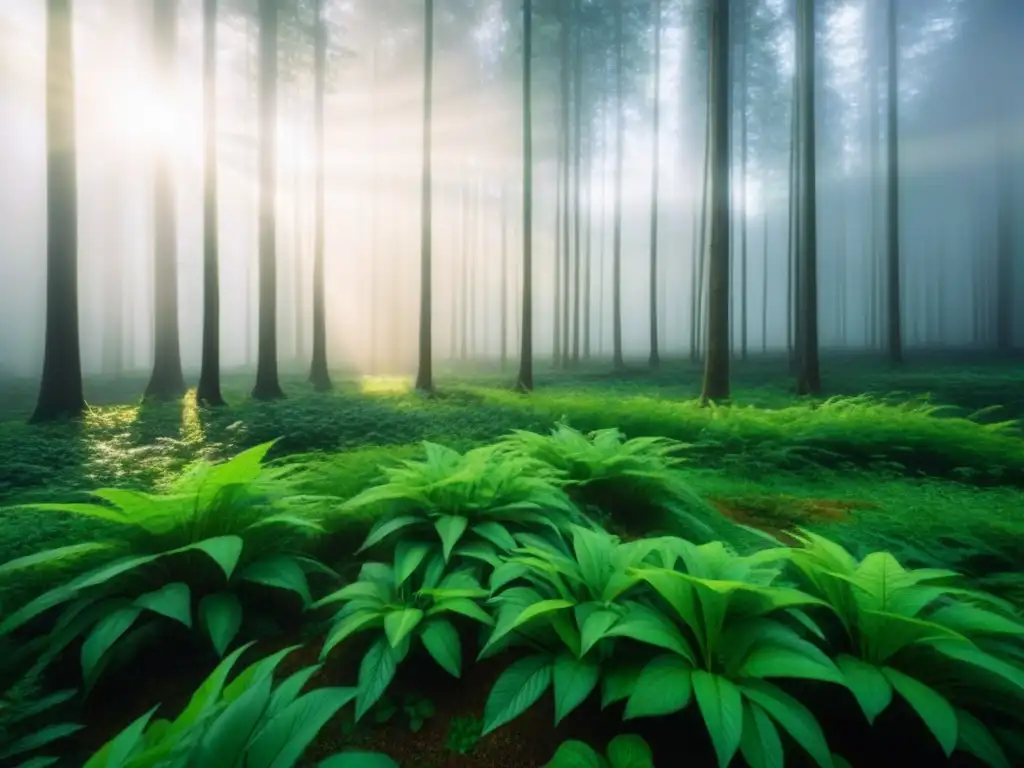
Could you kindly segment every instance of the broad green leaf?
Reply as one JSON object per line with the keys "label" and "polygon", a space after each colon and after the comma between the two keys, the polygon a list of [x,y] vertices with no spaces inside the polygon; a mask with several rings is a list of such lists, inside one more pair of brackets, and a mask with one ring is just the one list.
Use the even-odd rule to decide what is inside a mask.
{"label": "broad green leaf", "polygon": [[321,761],[316,768],[401,768],[391,758],[384,754],[359,751],[347,751]]}
{"label": "broad green leaf", "polygon": [[882,672],[893,687],[911,706],[938,741],[947,757],[955,750],[958,736],[958,722],[955,710],[945,698],[923,683],[890,667],[884,667]]}
{"label": "broad green leaf", "polygon": [[573,607],[573,603],[566,600],[547,599],[539,601],[522,609],[511,619],[507,623],[499,621],[498,625],[495,629],[481,653],[487,650],[487,648],[509,633],[538,617],[557,611],[565,610]]}
{"label": "broad green leaf", "polygon": [[505,561],[493,570],[490,577],[489,586],[492,593],[496,592],[511,582],[524,576],[530,572],[530,568],[523,564],[513,561]]}
{"label": "broad green leaf", "polygon": [[246,768],[293,768],[323,727],[336,713],[357,695],[354,688],[327,687],[311,691],[290,704],[268,721],[253,739],[248,748]]}
{"label": "broad green leaf", "polygon": [[443,555],[446,561],[450,558],[451,552],[464,533],[468,525],[469,520],[465,517],[457,515],[446,515],[437,519],[435,523],[435,527],[442,541],[442,549]]}
{"label": "broad green leaf", "polygon": [[873,724],[875,719],[891,704],[893,693],[892,687],[880,668],[847,654],[842,654],[837,657],[836,662],[843,675],[847,686],[857,700],[869,723]]}
{"label": "broad green leaf", "polygon": [[477,523],[472,526],[472,531],[493,544],[501,550],[507,552],[517,547],[517,545],[514,539],[505,526],[499,523],[491,521]]}
{"label": "broad green leaf", "polygon": [[665,654],[654,658],[644,666],[636,680],[624,712],[624,719],[631,719],[637,717],[655,717],[673,714],[687,707],[692,698],[692,666],[686,661],[678,656]]}
{"label": "broad green leaf", "polygon": [[192,627],[191,604],[191,593],[188,585],[182,582],[175,582],[167,585],[158,590],[144,594],[135,599],[134,605],[154,612],[177,621],[188,627]]}
{"label": "broad green leaf", "polygon": [[242,620],[242,607],[238,600],[237,596],[232,593],[216,593],[205,596],[199,603],[199,613],[201,624],[205,629],[218,655],[222,656],[240,629]]}
{"label": "broad green leaf", "polygon": [[673,623],[656,611],[638,606],[631,606],[626,615],[606,631],[606,636],[621,637],[628,637],[655,647],[671,651],[687,659],[695,667],[696,659],[686,639]]}
{"label": "broad green leaf", "polygon": [[208,555],[222,570],[226,579],[230,579],[239,560],[243,549],[243,541],[239,536],[229,535],[206,539],[184,548],[180,552],[189,549],[198,549]]}
{"label": "broad green leaf", "polygon": [[226,703],[232,703],[257,682],[272,675],[285,657],[302,646],[293,645],[284,648],[267,657],[257,660],[244,669],[228,684],[224,688],[220,698]]}
{"label": "broad green leaf", "polygon": [[643,738],[634,734],[619,734],[610,740],[606,751],[611,768],[654,768],[652,749]]}
{"label": "broad green leaf", "polygon": [[956,712],[958,721],[958,738],[957,749],[972,755],[976,757],[991,768],[1011,768],[1011,764],[1002,748],[991,732],[982,722],[966,711],[959,708]]}
{"label": "broad green leaf", "polygon": [[585,743],[577,740],[565,740],[560,744],[552,758],[543,768],[606,768],[607,762],[591,747]]}
{"label": "broad green leaf", "polygon": [[603,673],[601,681],[601,708],[605,709],[612,704],[629,698],[635,688],[635,685],[643,667],[635,662],[625,664],[614,664]]}
{"label": "broad green leaf", "polygon": [[372,706],[383,695],[396,673],[399,657],[398,651],[384,638],[379,638],[368,650],[361,661],[358,676],[358,694],[356,700],[356,719],[360,720]]}
{"label": "broad green leaf", "polygon": [[744,718],[742,736],[740,744],[741,753],[750,768],[784,768],[785,761],[783,745],[777,729],[764,710],[751,701],[746,701],[744,708]]}
{"label": "broad green leaf", "polygon": [[38,749],[80,731],[84,726],[79,724],[65,723],[58,723],[44,726],[15,741],[0,752],[0,761],[4,761],[16,756]]}
{"label": "broad green leaf", "polygon": [[86,574],[75,582],[76,589],[81,590],[104,584],[117,577],[136,569],[151,564],[163,555],[146,555],[144,556],[132,556],[119,559]]}
{"label": "broad green leaf", "polygon": [[489,733],[520,715],[540,698],[552,683],[553,672],[550,657],[543,655],[532,655],[516,661],[502,673],[489,694],[485,707],[482,735]]}
{"label": "broad green leaf", "polygon": [[274,682],[269,674],[254,681],[216,718],[203,735],[194,759],[196,764],[214,766],[234,766],[240,763],[244,755],[245,747],[255,730],[269,703]]}
{"label": "broad green leaf", "polygon": [[719,768],[727,768],[739,748],[742,735],[743,721],[743,699],[740,690],[729,680],[702,670],[693,670],[692,675],[693,692],[711,738],[718,760]]}
{"label": "broad green leaf", "polygon": [[321,669],[321,665],[314,665],[300,670],[292,674],[278,685],[274,691],[267,709],[267,716],[272,717],[296,700],[307,682]]}
{"label": "broad green leaf", "polygon": [[620,615],[614,611],[604,610],[598,610],[589,614],[582,623],[580,634],[581,638],[580,655],[585,656],[590,649],[606,635],[608,631],[619,619]]}
{"label": "broad green leaf", "polygon": [[272,555],[252,563],[244,568],[240,574],[241,579],[250,582],[288,591],[298,595],[304,605],[312,604],[312,600],[305,571],[295,559],[286,555]]}
{"label": "broad green leaf", "polygon": [[147,725],[159,706],[159,704],[133,722],[108,742],[87,761],[83,768],[121,768],[142,742],[143,735]]}
{"label": "broad green leaf", "polygon": [[333,592],[310,605],[310,609],[316,609],[333,603],[361,599],[377,601],[382,603],[387,601],[388,597],[386,588],[374,581],[360,580],[347,585]]}
{"label": "broad green leaf", "polygon": [[772,684],[757,680],[748,680],[741,687],[742,694],[749,700],[758,705],[802,747],[815,761],[822,768],[834,768],[832,756],[819,723],[811,712],[801,703]]}
{"label": "broad green leaf", "polygon": [[947,627],[961,634],[968,636],[993,635],[1007,635],[1024,638],[1024,625],[993,612],[965,602],[956,602],[941,607],[929,614],[928,620]]}
{"label": "broad green leaf", "polygon": [[96,624],[83,644],[81,651],[81,665],[83,674],[87,687],[91,687],[95,681],[94,677],[100,660],[121,637],[129,630],[143,610],[137,607],[126,607],[115,611],[105,617]]}
{"label": "broad green leaf", "polygon": [[440,666],[453,676],[459,678],[461,674],[461,644],[458,632],[447,619],[435,618],[427,622],[421,634],[421,638],[425,648]]}
{"label": "broad green leaf", "polygon": [[553,688],[555,703],[555,722],[556,726],[572,711],[578,707],[591,693],[597,685],[600,675],[600,667],[596,661],[576,658],[568,654],[560,654],[553,662]]}
{"label": "broad green leaf", "polygon": [[217,702],[220,698],[227,678],[234,665],[242,654],[251,647],[253,643],[248,643],[238,648],[222,660],[213,671],[193,694],[187,706],[171,725],[168,730],[171,735],[180,734],[197,723]]}
{"label": "broad green leaf", "polygon": [[844,678],[833,662],[826,657],[819,659],[801,653],[795,649],[766,645],[754,649],[747,657],[739,671],[740,676],[767,678],[777,677],[809,679],[844,684]]}
{"label": "broad green leaf", "polygon": [[0,565],[0,576],[16,571],[48,564],[85,554],[112,549],[115,545],[105,542],[86,542],[42,551],[8,561]]}
{"label": "broad green leaf", "polygon": [[424,612],[416,608],[404,608],[390,612],[384,616],[385,633],[392,648],[396,647],[412,633],[424,618]]}
{"label": "broad green leaf", "polygon": [[383,614],[377,611],[360,611],[344,618],[333,626],[321,650],[320,659],[324,659],[332,649],[348,637],[360,630],[383,624]]}
{"label": "broad green leaf", "polygon": [[419,524],[423,522],[422,518],[410,516],[400,516],[393,518],[382,520],[371,529],[366,539],[357,551],[357,554],[366,550],[398,531],[413,525]]}
{"label": "broad green leaf", "polygon": [[396,545],[394,560],[395,584],[401,586],[416,571],[432,548],[430,544],[418,542],[399,541]]}
{"label": "broad green leaf", "polygon": [[494,624],[493,619],[479,604],[468,598],[439,599],[427,612],[428,617],[448,612],[455,613],[468,617],[489,626]]}

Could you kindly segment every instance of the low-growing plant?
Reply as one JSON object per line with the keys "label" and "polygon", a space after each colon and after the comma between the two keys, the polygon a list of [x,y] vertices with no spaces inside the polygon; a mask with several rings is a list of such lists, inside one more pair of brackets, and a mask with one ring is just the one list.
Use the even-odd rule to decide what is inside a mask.
{"label": "low-growing plant", "polygon": [[401,716],[403,724],[407,726],[410,732],[416,733],[421,730],[425,722],[436,714],[436,707],[431,699],[417,694],[405,694],[396,698],[385,694],[377,702],[373,708],[373,718],[375,723],[382,724],[394,721],[397,716]]}
{"label": "low-growing plant", "polygon": [[821,536],[806,532],[800,536],[803,547],[793,550],[792,559],[813,592],[832,610],[837,624],[830,637],[839,652],[835,659],[849,688],[870,723],[889,707],[897,695],[906,701],[948,755],[959,749],[996,768],[1008,768],[1011,764],[1005,751],[1012,746],[999,728],[990,728],[987,722],[1020,726],[1024,692],[1024,626],[1011,606],[991,596],[959,586],[954,572],[935,568],[905,569],[889,552],[875,552],[859,560],[841,546]]}
{"label": "low-growing plant", "polygon": [[450,720],[445,742],[445,747],[449,750],[458,754],[467,755],[474,750],[481,737],[483,725],[479,717],[471,716],[456,716]]}
{"label": "low-growing plant", "polygon": [[368,563],[363,565],[357,581],[321,599],[312,608],[341,605],[334,615],[321,654],[323,659],[341,642],[357,633],[373,631],[378,635],[362,659],[359,670],[359,692],[356,702],[356,719],[360,719],[385,692],[414,640],[419,640],[433,659],[449,674],[459,678],[463,667],[460,634],[450,618],[461,616],[489,626],[494,620],[478,603],[489,593],[482,586],[475,565],[448,568],[443,557],[431,543],[398,542],[392,564]]}
{"label": "low-growing plant", "polygon": [[440,445],[425,443],[426,459],[405,461],[401,466],[385,469],[387,482],[364,491],[346,503],[344,510],[379,509],[382,513],[359,550],[366,550],[401,532],[403,536],[420,536],[426,530],[439,538],[445,560],[450,557],[459,543],[466,539],[495,551],[506,551],[516,546],[512,533],[540,525],[559,529],[579,518],[579,513],[561,487],[557,473],[541,461],[524,457],[512,458],[488,445],[463,454]]}
{"label": "low-growing plant", "polygon": [[612,739],[607,746],[605,756],[587,744],[577,740],[567,740],[561,743],[552,759],[543,768],[654,768],[652,749],[642,737],[632,734],[620,734]]}
{"label": "low-growing plant", "polygon": [[38,666],[25,673],[0,696],[0,764],[6,765],[17,759],[26,761],[21,766],[40,766],[50,765],[57,762],[57,756],[45,754],[54,749],[60,749],[60,742],[83,728],[80,724],[65,721],[60,709],[77,695],[76,690],[63,690],[46,693],[40,680],[41,672]]}
{"label": "low-growing plant", "polygon": [[[309,498],[284,496],[289,485],[281,471],[264,469],[261,463],[271,443],[248,450],[221,465],[199,463],[163,494],[150,494],[113,488],[92,492],[102,503],[34,505],[38,509],[95,517],[122,527],[122,541],[87,543],[41,552],[1,566],[7,571],[48,565],[82,549],[104,549],[122,555],[42,594],[0,621],[0,635],[10,635],[57,608],[62,608],[45,640],[45,653],[51,657],[81,638],[81,669],[87,688],[91,688],[117,652],[130,656],[139,646],[159,635],[161,623],[168,620],[206,633],[217,653],[223,655],[243,626],[245,593],[253,585],[291,593],[304,604],[311,602],[307,573],[331,571],[303,554],[303,544],[322,530],[309,511]],[[265,600],[249,604],[265,611]]]}

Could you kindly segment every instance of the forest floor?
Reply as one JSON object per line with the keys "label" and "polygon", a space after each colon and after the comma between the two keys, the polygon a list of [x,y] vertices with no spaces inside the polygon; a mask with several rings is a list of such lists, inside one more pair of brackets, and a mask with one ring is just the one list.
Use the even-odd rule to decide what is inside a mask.
{"label": "forest floor", "polygon": [[[583,431],[616,426],[629,436],[660,435],[685,442],[689,486],[730,517],[783,538],[795,525],[820,530],[857,553],[886,548],[908,565],[954,568],[984,587],[1024,604],[1024,581],[1017,572],[1024,553],[1024,440],[1015,420],[1024,418],[1024,365],[926,360],[891,369],[856,359],[825,360],[827,400],[796,399],[784,362],[736,363],[732,404],[708,409],[697,406],[701,371],[687,363],[668,363],[655,373],[639,369],[614,375],[598,369],[541,372],[535,394],[526,398],[507,390],[512,371],[441,372],[438,393],[429,399],[414,393],[404,377],[337,376],[335,392],[315,396],[299,374],[283,376],[287,400],[257,404],[246,397],[251,375],[231,372],[223,382],[229,408],[211,411],[197,408],[191,395],[177,404],[138,404],[144,375],[86,382],[91,409],[81,423],[34,427],[24,422],[34,402],[35,388],[18,381],[0,381],[0,563],[45,548],[96,538],[98,522],[13,507],[26,502],[80,500],[86,490],[101,487],[158,488],[196,458],[226,458],[248,447],[279,438],[272,455],[285,462],[294,453],[322,464],[313,492],[349,497],[377,480],[381,465],[420,455],[426,439],[462,449],[502,436],[514,428],[547,431],[559,419]],[[457,720],[474,727],[463,705],[408,743],[422,754],[431,753],[431,765],[491,765],[467,760],[445,745]],[[0,599],[16,601],[39,585],[8,582]],[[484,752],[502,749],[505,728],[480,743]],[[500,765],[537,765],[533,755]],[[515,728],[530,728],[534,714]]]}

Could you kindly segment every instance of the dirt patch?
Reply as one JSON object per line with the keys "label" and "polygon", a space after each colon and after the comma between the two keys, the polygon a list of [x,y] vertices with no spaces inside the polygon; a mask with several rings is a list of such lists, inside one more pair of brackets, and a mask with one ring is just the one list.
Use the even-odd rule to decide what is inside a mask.
{"label": "dirt patch", "polygon": [[783,543],[791,545],[796,542],[790,532],[797,527],[810,524],[846,522],[857,510],[878,508],[876,504],[859,500],[818,499],[780,495],[770,496],[748,496],[708,500],[718,511],[734,522],[755,528],[771,535]]}

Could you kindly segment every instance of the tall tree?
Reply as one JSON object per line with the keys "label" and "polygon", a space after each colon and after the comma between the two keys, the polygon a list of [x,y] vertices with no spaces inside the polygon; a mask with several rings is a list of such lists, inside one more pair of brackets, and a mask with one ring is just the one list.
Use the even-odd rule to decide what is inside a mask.
{"label": "tall tree", "polygon": [[711,228],[708,259],[708,333],[702,396],[703,402],[727,399],[730,393],[729,311],[730,275],[730,189],[729,16],[728,0],[709,0],[709,96],[712,122],[710,161],[711,173]]}
{"label": "tall tree", "polygon": [[285,397],[279,382],[277,352],[276,180],[277,106],[278,72],[278,0],[259,0],[259,190],[260,200],[259,223],[259,286],[257,374],[252,397],[266,401]]}
{"label": "tall tree", "polygon": [[898,91],[898,41],[897,0],[889,0],[887,24],[888,33],[887,126],[887,222],[887,304],[888,354],[890,362],[898,364],[903,360],[901,321],[901,273],[899,201]]}
{"label": "tall tree", "polygon": [[659,169],[661,71],[661,0],[654,0],[653,8],[654,18],[654,56],[653,60],[654,78],[653,130],[650,229],[649,320],[650,343],[649,366],[656,369],[660,364],[658,324],[658,245],[659,223]]}
{"label": "tall tree", "polygon": [[220,383],[220,322],[219,289],[217,189],[217,153],[216,149],[217,117],[216,31],[218,12],[218,0],[203,0],[204,119],[204,196],[203,219],[204,233],[202,358],[200,375],[196,397],[200,405],[219,406],[224,404]]}
{"label": "tall tree", "polygon": [[73,25],[71,0],[47,0],[46,14],[46,127],[47,241],[46,320],[44,360],[40,391],[31,421],[37,423],[78,416],[85,408],[82,380],[79,338],[77,246],[77,194]]}
{"label": "tall tree", "polygon": [[500,301],[500,361],[501,369],[504,370],[507,364],[508,350],[508,284],[509,279],[508,262],[508,217],[507,182],[502,178],[500,197],[500,256],[501,260]]}
{"label": "tall tree", "polygon": [[432,345],[432,167],[432,99],[434,44],[434,0],[425,0],[424,63],[422,149],[421,232],[420,316],[419,321],[419,363],[415,386],[419,390],[428,392],[433,390]]}
{"label": "tall tree", "polygon": [[613,238],[613,275],[612,279],[613,299],[612,319],[613,331],[613,364],[616,369],[623,368],[621,286],[622,229],[623,201],[623,177],[625,116],[623,107],[624,95],[624,51],[625,45],[623,25],[624,6],[625,0],[616,0],[615,15],[615,54],[616,88],[615,96],[616,112],[615,183]]}
{"label": "tall tree", "polygon": [[317,391],[329,391],[332,387],[327,361],[324,246],[324,109],[327,31],[322,0],[315,0],[315,52],[314,75],[315,169],[314,236],[312,357],[310,373],[310,381]]}
{"label": "tall tree", "polygon": [[574,80],[573,90],[575,99],[573,144],[574,148],[573,163],[573,217],[574,233],[572,305],[572,361],[578,364],[580,357],[581,260],[581,227],[582,223],[581,204],[582,125],[585,106],[583,98],[583,20],[581,10],[581,0],[573,0],[572,13],[574,32],[574,60],[573,64]]}
{"label": "tall tree", "polygon": [[748,205],[747,182],[749,141],[748,130],[748,51],[750,44],[750,10],[748,0],[741,0],[737,4],[741,41],[740,49],[741,57],[738,65],[739,83],[738,92],[739,98],[740,136],[739,194],[740,210],[738,225],[740,260],[740,351],[741,359],[746,360],[748,355]]}
{"label": "tall tree", "polygon": [[800,150],[799,165],[800,169],[799,196],[800,204],[799,273],[802,283],[798,295],[801,332],[798,337],[799,349],[798,354],[797,393],[803,395],[818,395],[821,391],[818,348],[817,249],[815,90],[815,43],[814,0],[798,0],[798,27],[797,31],[798,63],[796,73],[799,84]]}
{"label": "tall tree", "polygon": [[[178,301],[177,238],[176,207],[170,147],[162,143],[156,148],[154,178],[154,310],[155,314],[154,357],[152,373],[144,397],[160,400],[171,400],[181,397],[186,390],[181,361]],[[153,28],[156,69],[161,88],[168,92],[175,76],[176,62],[178,1],[168,0],[153,5]]]}
{"label": "tall tree", "polygon": [[523,143],[522,160],[523,196],[522,213],[523,217],[522,234],[522,290],[521,310],[522,314],[520,336],[520,364],[516,388],[524,392],[532,391],[534,384],[533,378],[532,247],[532,198],[533,194],[532,173],[533,154],[532,137],[532,86],[531,82],[532,58],[532,0],[523,0],[522,41],[522,139]]}

